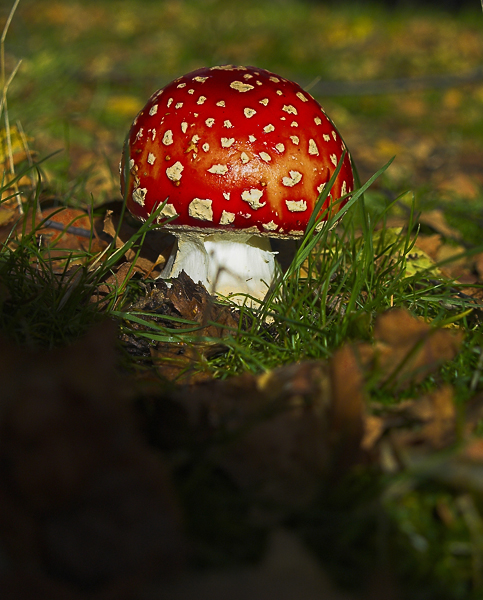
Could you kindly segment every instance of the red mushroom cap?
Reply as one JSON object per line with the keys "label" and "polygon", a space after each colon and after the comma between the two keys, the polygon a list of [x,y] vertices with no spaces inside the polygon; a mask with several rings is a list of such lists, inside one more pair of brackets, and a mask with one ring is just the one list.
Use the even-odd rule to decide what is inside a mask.
{"label": "red mushroom cap", "polygon": [[[129,163],[130,173],[127,207],[136,216],[144,221],[159,204],[167,200],[163,216],[178,215],[168,226],[175,231],[186,227],[208,233],[221,230],[239,230],[272,237],[293,237],[302,235],[312,213],[319,194],[332,175],[346,148],[342,139],[320,105],[297,84],[263,69],[227,65],[196,70],[175,80],[154,94],[135,119],[129,134]],[[353,190],[354,184],[350,156],[346,153],[339,173],[324,207]],[[124,166],[121,170],[121,187],[124,194]],[[333,214],[343,207],[343,201],[333,207]]]}

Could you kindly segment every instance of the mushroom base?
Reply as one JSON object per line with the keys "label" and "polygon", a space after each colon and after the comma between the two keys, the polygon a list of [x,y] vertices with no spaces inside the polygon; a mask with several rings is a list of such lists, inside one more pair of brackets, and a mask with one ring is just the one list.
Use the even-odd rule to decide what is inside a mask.
{"label": "mushroom base", "polygon": [[250,234],[213,234],[205,235],[174,232],[177,238],[177,243],[161,274],[162,278],[176,277],[183,269],[194,282],[203,284],[210,293],[228,297],[238,304],[243,304],[246,299],[236,294],[247,294],[260,300],[264,298],[275,276],[275,255],[278,253],[271,251],[270,239]]}

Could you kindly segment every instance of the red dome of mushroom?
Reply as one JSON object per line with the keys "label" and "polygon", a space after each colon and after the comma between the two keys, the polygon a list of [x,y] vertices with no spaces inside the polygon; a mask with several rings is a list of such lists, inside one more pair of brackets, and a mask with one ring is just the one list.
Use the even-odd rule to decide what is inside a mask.
{"label": "red dome of mushroom", "polygon": [[[297,84],[263,69],[227,65],[200,69],[178,78],[154,94],[136,118],[129,133],[129,159],[130,175],[127,206],[135,216],[145,220],[159,204],[168,200],[162,214],[168,216],[179,215],[169,225],[172,230],[186,226],[206,232],[224,229],[237,229],[272,237],[301,236],[308,222],[319,194],[332,175],[345,149],[344,142],[319,104]],[[342,167],[326,202],[333,201],[352,191],[354,183],[349,154],[345,154]],[[121,175],[123,193],[125,185],[123,167]],[[333,209],[337,212],[344,203],[340,203]]]}

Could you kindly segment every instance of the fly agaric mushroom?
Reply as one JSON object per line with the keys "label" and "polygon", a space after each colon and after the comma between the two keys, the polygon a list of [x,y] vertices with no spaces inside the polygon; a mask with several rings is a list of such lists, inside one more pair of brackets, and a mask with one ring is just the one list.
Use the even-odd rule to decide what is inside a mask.
{"label": "fly agaric mushroom", "polygon": [[[200,69],[180,77],[155,93],[136,117],[131,128],[121,163],[121,191],[126,194],[127,207],[134,216],[145,221],[157,207],[166,202],[158,218],[175,217],[166,227],[179,240],[161,275],[165,278],[174,277],[183,270],[196,282],[201,281],[210,292],[226,296],[242,293],[262,299],[274,277],[275,264],[269,238],[295,238],[303,235],[320,193],[333,174],[346,148],[342,139],[320,105],[297,84],[263,69],[226,65]],[[335,215],[346,202],[337,200],[353,190],[354,180],[349,156],[346,151],[341,168],[322,209]],[[129,182],[125,182],[125,160],[129,163]]]}

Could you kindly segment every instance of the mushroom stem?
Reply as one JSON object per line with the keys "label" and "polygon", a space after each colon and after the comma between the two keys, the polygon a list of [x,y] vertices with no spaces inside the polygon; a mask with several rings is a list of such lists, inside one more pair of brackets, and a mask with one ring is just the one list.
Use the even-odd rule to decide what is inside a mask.
{"label": "mushroom stem", "polygon": [[162,278],[176,277],[183,269],[195,283],[201,282],[210,293],[225,296],[232,296],[232,300],[238,304],[244,304],[245,298],[236,294],[248,294],[260,300],[264,298],[274,278],[275,272],[275,257],[277,253],[272,251],[269,239],[251,234],[242,234],[230,235],[225,231],[218,234],[176,233],[177,243],[161,274]]}

